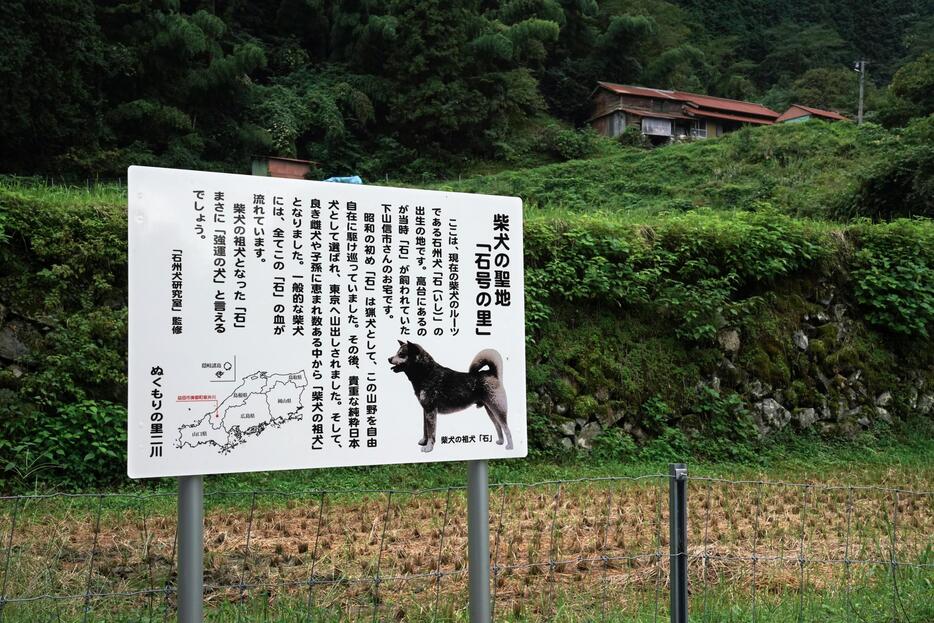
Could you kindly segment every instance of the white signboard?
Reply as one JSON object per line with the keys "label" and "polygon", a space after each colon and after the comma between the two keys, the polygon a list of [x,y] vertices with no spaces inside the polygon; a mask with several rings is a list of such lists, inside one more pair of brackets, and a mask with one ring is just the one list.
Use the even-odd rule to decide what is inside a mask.
{"label": "white signboard", "polygon": [[129,372],[128,475],[135,478],[286,469],[522,457],[527,453],[521,200],[512,198],[141,167],[129,168]]}

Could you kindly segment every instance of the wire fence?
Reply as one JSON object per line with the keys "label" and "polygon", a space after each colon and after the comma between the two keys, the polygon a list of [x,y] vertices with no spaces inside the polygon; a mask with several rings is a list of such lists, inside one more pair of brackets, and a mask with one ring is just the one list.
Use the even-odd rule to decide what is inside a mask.
{"label": "wire fence", "polygon": [[[205,491],[205,613],[208,621],[445,621],[466,619],[468,582],[467,569],[466,491],[462,486],[426,490],[252,491]],[[687,477],[687,548],[689,609],[691,621],[934,621],[934,492],[895,488]],[[493,618],[498,621],[664,621],[669,619],[669,474],[490,485],[490,554]],[[175,619],[177,521],[171,492],[88,495],[31,495],[0,498],[0,621],[170,621]]]}

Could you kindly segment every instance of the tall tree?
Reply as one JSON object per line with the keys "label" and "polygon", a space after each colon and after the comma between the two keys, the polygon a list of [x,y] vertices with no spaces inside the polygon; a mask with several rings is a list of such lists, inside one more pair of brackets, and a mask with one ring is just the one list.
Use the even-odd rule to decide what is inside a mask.
{"label": "tall tree", "polygon": [[99,76],[103,70],[105,45],[95,19],[93,2],[84,0],[5,0],[0,6],[0,82],[3,86],[3,95],[0,99],[0,170],[26,172],[55,170],[64,165],[61,159],[63,153],[96,150],[102,127],[101,120],[103,97]]}

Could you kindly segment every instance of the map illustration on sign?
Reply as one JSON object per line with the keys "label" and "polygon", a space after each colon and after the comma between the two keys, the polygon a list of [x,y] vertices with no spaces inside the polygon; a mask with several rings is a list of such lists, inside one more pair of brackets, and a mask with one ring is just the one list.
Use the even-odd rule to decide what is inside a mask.
{"label": "map illustration on sign", "polygon": [[524,457],[528,453],[522,204],[518,198],[132,166],[128,172],[129,334],[127,468],[129,477],[142,478],[241,472]]}
{"label": "map illustration on sign", "polygon": [[304,371],[285,374],[271,374],[261,371],[244,378],[242,383],[228,396],[190,424],[182,424],[178,430],[179,435],[176,444],[178,448],[194,448],[204,445],[212,446],[224,455],[238,446],[261,434],[268,427],[278,428],[289,422],[301,421],[303,414],[302,397],[308,384]]}

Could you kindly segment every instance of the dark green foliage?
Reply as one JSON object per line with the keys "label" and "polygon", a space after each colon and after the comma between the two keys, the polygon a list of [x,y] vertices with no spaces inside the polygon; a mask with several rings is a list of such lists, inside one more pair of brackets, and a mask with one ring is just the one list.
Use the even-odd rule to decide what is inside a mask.
{"label": "dark green foliage", "polygon": [[623,305],[643,305],[672,319],[675,333],[686,341],[709,341],[720,327],[749,305],[734,296],[741,291],[753,289],[806,268],[818,270],[830,251],[817,231],[780,215],[741,213],[724,218],[714,214],[691,213],[668,218],[654,226],[623,226],[584,219],[574,223],[540,219],[526,223],[527,253],[530,260],[526,270],[527,322],[533,329],[552,314],[548,301],[557,300]]}
{"label": "dark green foliage", "polygon": [[[855,169],[853,177],[884,164],[908,145],[925,145],[930,122],[918,121],[895,134],[873,125],[807,123],[740,132],[722,139],[646,151],[609,146],[616,154],[449,184],[453,188],[521,194],[526,201],[525,247],[530,439],[537,453],[552,453],[560,448],[559,424],[575,417],[601,422],[607,432],[596,443],[597,455],[668,460],[694,456],[745,461],[757,446],[737,378],[722,370],[724,354],[712,338],[724,324],[741,330],[743,347],[732,363],[755,378],[783,389],[788,408],[814,406],[820,394],[835,399],[839,390],[818,388],[819,373],[829,379],[861,372],[869,393],[895,388],[908,370],[931,371],[934,245],[930,220],[840,224],[797,218],[797,213],[825,214],[831,202],[861,189],[842,169]],[[126,217],[124,188],[64,189],[5,180],[0,187],[0,316],[0,329],[12,322],[27,327],[29,356],[0,364],[0,462],[4,488],[28,486],[36,477],[64,479],[75,487],[121,478],[126,384]],[[819,282],[830,282],[849,310],[847,323],[818,328],[806,354],[796,350],[788,337],[814,309],[809,302]],[[368,113],[349,83],[323,82],[342,117]],[[719,392],[697,384],[716,372],[723,380]],[[898,398],[892,415],[908,411],[904,398]],[[282,91],[283,116],[295,113]],[[303,131],[320,131],[316,120]]]}
{"label": "dark green foliage", "polygon": [[19,488],[31,486],[34,481],[53,481],[66,489],[87,488],[119,482],[126,460],[126,425],[127,415],[125,406],[107,402],[87,400],[62,405],[52,412],[36,410],[26,405],[13,402],[0,390],[0,458],[3,462],[2,479],[7,485]]}
{"label": "dark green foliage", "polygon": [[900,68],[893,78],[888,90],[888,98],[884,101],[879,113],[880,121],[889,126],[904,125],[913,118],[934,115],[934,52],[928,51],[915,61],[907,64]]}
{"label": "dark green foliage", "polygon": [[927,117],[915,120],[899,134],[899,140],[884,146],[878,159],[859,172],[860,181],[855,193],[841,198],[830,212],[835,218],[850,218],[865,217],[875,220],[886,220],[901,217],[934,217],[934,114]]}
{"label": "dark green foliage", "polygon": [[866,309],[867,319],[881,328],[901,334],[928,336],[934,328],[934,235],[929,224],[902,220],[874,227],[858,226],[853,231],[860,245],[854,259],[852,273],[856,298]]}
{"label": "dark green foliage", "polygon": [[[68,0],[10,1],[0,16],[0,80],[9,94],[0,104],[0,172],[59,173],[85,177],[122,177],[129,163],[244,171],[255,152],[308,158],[322,163],[319,174],[361,172],[365,177],[438,178],[479,161],[515,161],[504,146],[547,111],[571,124],[581,124],[591,115],[590,95],[597,80],[646,84],[758,100],[780,108],[792,101],[852,110],[856,76],[846,68],[860,54],[871,58],[870,79],[881,85],[903,64],[878,118],[894,126],[926,112],[931,19],[929,3],[914,1],[848,3],[845,9],[828,2],[725,2],[716,4],[661,0],[519,0],[503,3],[427,0],[204,2],[190,0],[108,1]],[[571,146],[570,136],[542,143],[539,161],[582,156],[584,139]],[[878,106],[870,83],[869,113]]]}
{"label": "dark green foliage", "polygon": [[711,460],[725,460],[733,462],[751,462],[755,460],[755,450],[759,441],[758,434],[749,412],[740,396],[735,393],[720,392],[706,386],[700,389],[687,417],[695,422],[695,434],[691,449],[693,453]]}
{"label": "dark green foliage", "polygon": [[0,99],[0,171],[21,171],[50,170],[54,159],[75,148],[88,146],[94,148],[102,132],[101,117],[103,113],[100,74],[104,71],[106,51],[94,13],[94,3],[83,0],[9,0],[0,7],[0,82],[3,86],[3,95]]}
{"label": "dark green foliage", "polygon": [[853,198],[853,191],[864,177],[866,168],[883,165],[879,153],[897,154],[902,142],[897,135],[871,124],[832,123],[813,122],[744,129],[717,139],[680,144],[644,152],[627,149],[594,161],[568,163],[478,177],[447,185],[453,190],[522,196],[528,202],[582,212],[605,210],[640,216],[696,207],[733,210],[768,210],[769,206],[785,213],[822,217]]}
{"label": "dark green foliage", "polygon": [[619,135],[618,140],[621,146],[632,147],[646,148],[651,146],[650,139],[637,128],[633,126],[628,127]]}
{"label": "dark green foliage", "polygon": [[[845,65],[834,68],[822,67],[809,70],[793,82],[789,94],[787,105],[798,104],[855,115],[858,105],[858,74]],[[873,110],[877,108],[878,98],[872,81],[866,83],[864,109]]]}
{"label": "dark green foliage", "polygon": [[592,155],[596,149],[596,143],[599,137],[592,129],[574,130],[555,125],[549,125],[543,132],[543,141],[546,152],[562,160],[566,160],[584,158]]}

